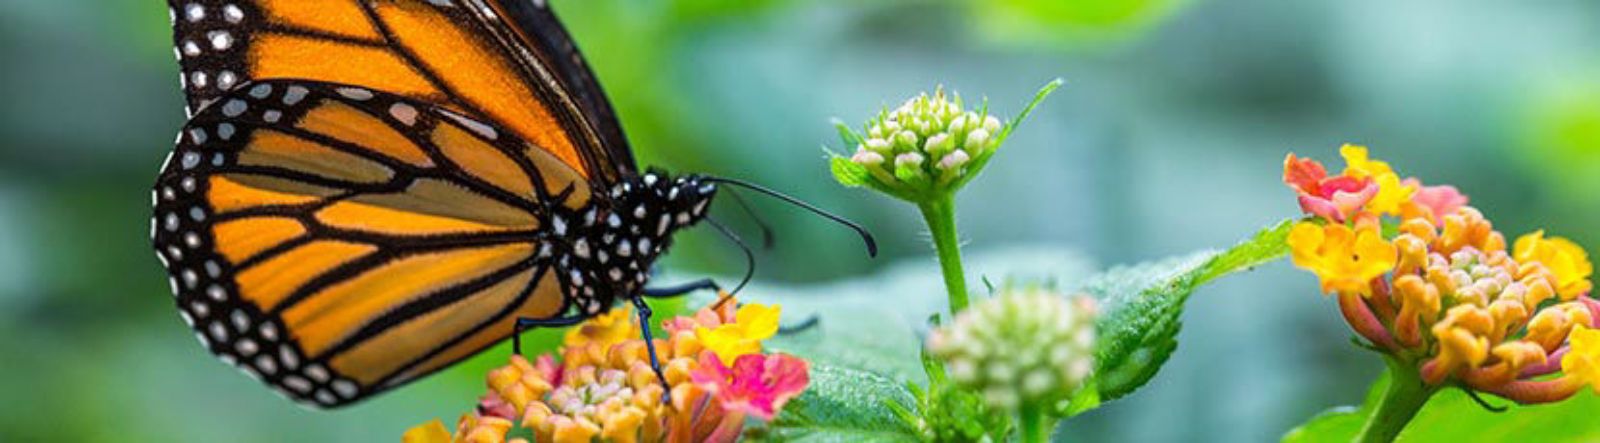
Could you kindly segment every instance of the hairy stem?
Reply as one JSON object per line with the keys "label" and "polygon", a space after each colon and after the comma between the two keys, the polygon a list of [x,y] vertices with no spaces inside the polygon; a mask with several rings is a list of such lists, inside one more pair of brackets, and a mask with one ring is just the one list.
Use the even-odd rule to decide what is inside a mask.
{"label": "hairy stem", "polygon": [[1423,383],[1418,369],[1395,358],[1386,356],[1390,381],[1380,401],[1367,420],[1355,441],[1365,443],[1391,443],[1437,390]]}
{"label": "hairy stem", "polygon": [[967,286],[962,264],[961,254],[956,226],[953,196],[944,195],[918,205],[932,235],[948,294],[951,314],[958,313],[966,308],[968,304]]}
{"label": "hairy stem", "polygon": [[1019,442],[1024,443],[1049,443],[1056,421],[1047,411],[1032,405],[1025,405],[1020,412],[1020,429]]}

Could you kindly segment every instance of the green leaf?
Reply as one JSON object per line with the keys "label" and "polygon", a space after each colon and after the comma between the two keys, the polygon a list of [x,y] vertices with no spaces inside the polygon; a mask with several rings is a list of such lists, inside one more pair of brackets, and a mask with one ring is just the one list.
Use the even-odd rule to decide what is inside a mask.
{"label": "green leaf", "polygon": [[[1434,396],[1399,436],[1397,442],[1482,441],[1591,442],[1600,440],[1600,420],[1596,420],[1596,414],[1600,412],[1600,396],[1584,393],[1561,403],[1535,406],[1513,406],[1508,411],[1497,413],[1485,410],[1460,389],[1445,389]],[[1342,406],[1325,411],[1285,435],[1283,441],[1287,443],[1345,443],[1356,437],[1390,380],[1386,373],[1373,384],[1365,404],[1361,407]],[[1511,404],[1493,397],[1484,397],[1493,404]]]}
{"label": "green leaf", "polygon": [[1225,251],[1202,252],[1186,256],[1113,269],[1092,278],[1081,287],[1100,301],[1101,314],[1097,322],[1097,367],[1094,381],[1099,389],[1100,401],[1114,400],[1133,392],[1151,379],[1177,346],[1176,338],[1181,326],[1180,315],[1190,294],[1199,286],[1227,274],[1248,269],[1284,256],[1288,252],[1284,241],[1293,222],[1284,221]]}
{"label": "green leaf", "polygon": [[1042,87],[1033,98],[1015,118],[1005,124],[998,137],[998,141],[1002,143],[1018,125],[1019,125],[1030,115],[1034,108],[1058,88],[1064,84],[1064,79],[1056,78]]}
{"label": "green leaf", "polygon": [[753,441],[852,442],[864,441],[887,442],[920,442],[921,438],[915,428],[894,412],[897,408],[901,410],[910,410],[916,402],[910,392],[900,383],[886,377],[868,372],[826,365],[814,365],[811,369],[811,384],[804,393],[787,404],[776,418],[763,428],[751,430],[746,436]]}
{"label": "green leaf", "polygon": [[834,118],[831,122],[837,131],[844,146],[848,149],[854,147],[863,143],[863,137],[857,133],[840,119]]}
{"label": "green leaf", "polygon": [[848,187],[859,187],[867,184],[870,177],[866,167],[853,162],[848,158],[835,155],[830,158],[830,168],[836,180],[841,184]]}

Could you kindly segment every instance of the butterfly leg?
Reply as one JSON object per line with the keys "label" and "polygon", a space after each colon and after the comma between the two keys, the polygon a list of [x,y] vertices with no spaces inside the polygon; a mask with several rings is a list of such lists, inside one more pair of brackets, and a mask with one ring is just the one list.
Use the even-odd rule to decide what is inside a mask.
{"label": "butterfly leg", "polygon": [[583,322],[588,317],[580,316],[571,316],[567,317],[561,317],[540,319],[519,317],[516,320],[512,337],[514,354],[521,355],[520,337],[521,333],[530,328],[547,327],[562,327],[574,325]]}
{"label": "butterfly leg", "polygon": [[702,290],[710,290],[717,291],[719,295],[718,299],[711,305],[710,309],[715,310],[720,308],[722,304],[732,299],[732,295],[722,294],[722,287],[709,278],[683,284],[666,287],[654,288],[645,288],[643,291],[643,296],[657,298],[666,298],[682,296],[695,291]]}
{"label": "butterfly leg", "polygon": [[820,317],[814,313],[808,316],[803,320],[798,323],[790,325],[781,325],[777,332],[778,335],[786,336],[801,333],[816,327],[820,322]]}
{"label": "butterfly leg", "polygon": [[651,367],[664,389],[662,400],[663,404],[671,404],[671,386],[665,378],[655,347],[650,326],[651,322],[652,311],[642,297],[636,296],[631,299],[636,308],[640,326],[650,360]]}
{"label": "butterfly leg", "polygon": [[710,279],[703,279],[682,284],[664,287],[652,288],[644,288],[641,294],[645,297],[658,298],[667,298],[681,296],[695,291],[706,290],[720,291],[722,287]]}
{"label": "butterfly leg", "polygon": [[[657,288],[645,288],[642,296],[656,298],[667,298],[680,296],[699,290],[710,290],[721,291],[721,287],[709,278],[683,284]],[[790,335],[806,331],[814,327],[820,323],[820,319],[817,315],[813,314],[796,324],[779,327],[778,335]],[[732,297],[720,297],[711,309],[715,309]]]}

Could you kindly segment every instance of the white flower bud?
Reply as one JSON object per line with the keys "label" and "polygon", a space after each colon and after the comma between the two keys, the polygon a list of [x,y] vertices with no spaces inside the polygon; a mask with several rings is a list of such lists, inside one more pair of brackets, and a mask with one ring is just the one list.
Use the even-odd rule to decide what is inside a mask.
{"label": "white flower bud", "polygon": [[924,151],[936,156],[953,149],[955,145],[954,139],[945,133],[938,133],[928,138],[924,145]]}
{"label": "white flower bud", "polygon": [[1047,393],[1049,389],[1054,387],[1054,378],[1052,374],[1045,370],[1041,369],[1036,369],[1025,374],[1021,380],[1021,388],[1022,392],[1025,396],[1032,397],[1040,396]]}
{"label": "white flower bud", "polygon": [[946,132],[958,136],[964,133],[968,130],[967,125],[972,119],[969,115],[970,113],[959,115],[952,119],[946,129]]}
{"label": "white flower bud", "polygon": [[891,145],[887,140],[880,138],[868,138],[863,144],[865,149],[880,153],[888,153],[891,149]]}
{"label": "white flower bud", "polygon": [[989,388],[984,390],[984,398],[985,402],[992,406],[1000,409],[1009,410],[1017,408],[1019,405],[1018,397],[1016,392],[998,386]]}
{"label": "white flower bud", "polygon": [[852,162],[866,166],[875,166],[883,163],[886,159],[879,153],[864,149],[859,149],[851,158]]}
{"label": "white flower bud", "polygon": [[907,151],[916,150],[919,146],[919,138],[916,134],[909,130],[903,130],[897,134],[895,138],[896,150],[899,151]]}
{"label": "white flower bud", "polygon": [[941,170],[954,170],[960,167],[970,161],[969,155],[965,152],[960,150],[956,150],[946,155],[939,161],[938,166]]}
{"label": "white flower bud", "polygon": [[976,153],[981,153],[988,150],[990,139],[990,132],[985,129],[979,128],[968,133],[964,146],[965,149],[973,151]]}
{"label": "white flower bud", "polygon": [[979,380],[978,366],[971,361],[961,361],[959,362],[952,362],[948,369],[950,377],[957,382],[966,383],[975,382]]}
{"label": "white flower bud", "polygon": [[915,152],[908,152],[896,156],[895,161],[896,168],[906,168],[904,167],[920,168],[925,158],[922,155]]}
{"label": "white flower bud", "polygon": [[1000,120],[993,116],[989,116],[984,119],[982,128],[992,134],[997,133],[1001,130],[1002,124]]}

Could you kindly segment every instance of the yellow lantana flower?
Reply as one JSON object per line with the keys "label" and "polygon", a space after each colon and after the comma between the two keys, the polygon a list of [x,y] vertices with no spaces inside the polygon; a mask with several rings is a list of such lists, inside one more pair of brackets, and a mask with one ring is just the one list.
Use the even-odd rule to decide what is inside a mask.
{"label": "yellow lantana flower", "polygon": [[435,419],[424,424],[416,426],[407,430],[402,437],[402,443],[450,443],[452,439],[450,432],[440,420]]}
{"label": "yellow lantana flower", "polygon": [[1295,225],[1287,239],[1294,264],[1315,273],[1320,279],[1323,292],[1370,294],[1370,282],[1393,268],[1396,264],[1398,252],[1392,243],[1383,239],[1374,228],[1353,229],[1343,224],[1318,225],[1312,222],[1300,222]]}
{"label": "yellow lantana flower", "polygon": [[779,318],[782,307],[777,305],[768,306],[756,304],[748,304],[739,308],[735,316],[735,322],[723,324],[713,328],[697,327],[695,333],[706,349],[715,352],[722,361],[733,361],[740,356],[760,352],[760,342],[775,335],[779,327]]}
{"label": "yellow lantana flower", "polygon": [[1371,178],[1379,187],[1379,192],[1368,204],[1369,210],[1388,215],[1400,215],[1403,207],[1417,191],[1417,186],[1403,183],[1387,162],[1370,159],[1367,148],[1359,145],[1345,144],[1339,150],[1347,165],[1344,175],[1359,179]]}
{"label": "yellow lantana flower", "polygon": [[1583,248],[1570,240],[1559,237],[1545,238],[1542,230],[1522,236],[1517,239],[1513,246],[1514,259],[1521,263],[1536,262],[1542,263],[1556,278],[1556,290],[1563,300],[1569,300],[1589,292],[1592,288],[1590,277],[1593,272],[1593,266]]}
{"label": "yellow lantana flower", "polygon": [[1569,337],[1570,345],[1570,351],[1563,357],[1561,362],[1563,372],[1570,377],[1574,377],[1581,382],[1590,386],[1596,394],[1600,394],[1600,330],[1580,326],[1573,329]]}
{"label": "yellow lantana flower", "polygon": [[641,333],[640,327],[634,320],[632,308],[620,308],[611,310],[587,320],[577,327],[569,328],[565,335],[563,345],[567,347],[577,347],[596,343],[602,350],[616,344],[639,337]]}

